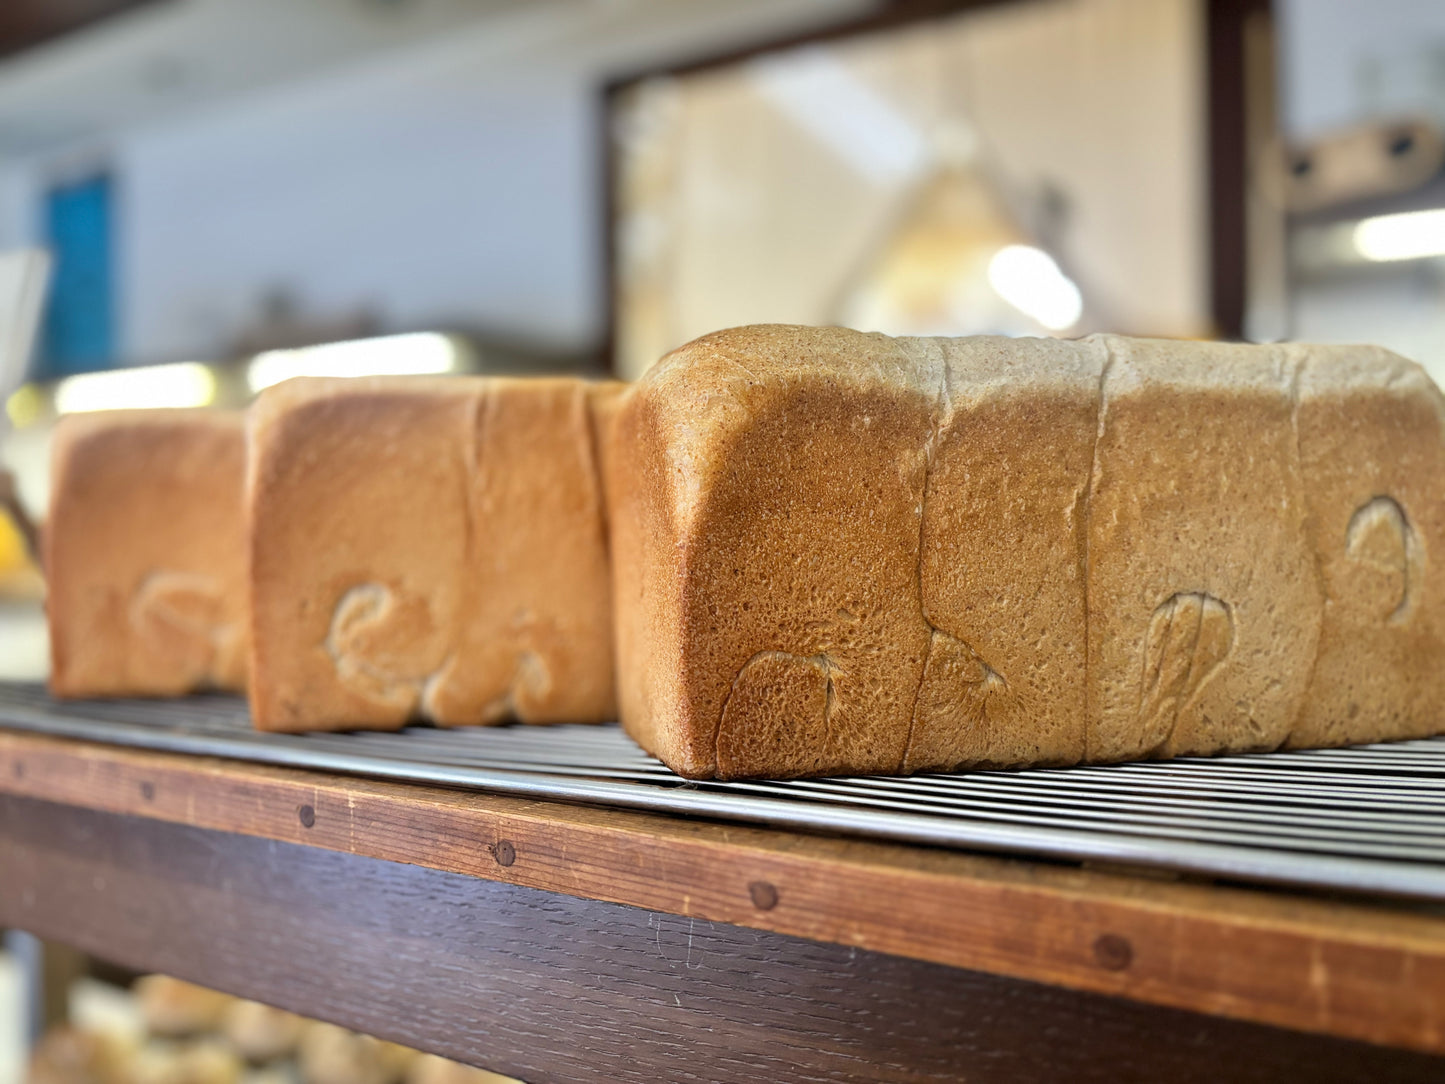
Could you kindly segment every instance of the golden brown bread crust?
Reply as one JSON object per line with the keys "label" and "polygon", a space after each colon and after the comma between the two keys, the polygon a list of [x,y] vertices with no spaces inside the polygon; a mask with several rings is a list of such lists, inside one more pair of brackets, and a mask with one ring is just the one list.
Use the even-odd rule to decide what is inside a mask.
{"label": "golden brown bread crust", "polygon": [[1429,551],[1445,544],[1445,455],[1440,394],[1415,365],[1370,348],[1237,347],[1100,337],[1073,343],[1031,340],[895,340],[836,329],[750,327],[712,334],[673,352],[626,395],[616,422],[616,458],[609,471],[622,719],[631,734],[676,770],[691,777],[878,772],[1107,760],[1377,739],[1445,730],[1427,705],[1440,703],[1445,601],[1426,572]]}
{"label": "golden brown bread crust", "polygon": [[920,434],[927,430],[939,380],[920,376],[892,339],[831,329],[757,328],[706,336],[666,359],[628,397],[617,423],[617,458],[609,472],[622,716],[631,734],[680,773],[695,776],[894,769],[900,763],[930,636],[918,600],[918,514],[927,462]]}
{"label": "golden brown bread crust", "polygon": [[1290,347],[1296,374],[1297,429],[1309,517],[1309,532],[1325,595],[1319,644],[1301,714],[1287,744],[1303,747],[1420,737],[1445,729],[1445,577],[1430,565],[1445,556],[1445,407],[1433,382],[1419,367],[1382,349],[1367,347]]}
{"label": "golden brown bread crust", "polygon": [[1085,503],[1097,429],[1097,398],[1106,350],[1051,340],[976,339],[912,341],[908,348],[941,350],[945,359],[946,391],[930,447],[928,490],[923,508],[920,564],[925,617],[932,630],[928,663],[918,695],[904,772],[976,764],[1069,763],[1080,759],[1085,745]]}
{"label": "golden brown bread crust", "polygon": [[1304,486],[1292,420],[1292,369],[1282,351],[1273,347],[1110,339],[1089,513],[1089,760],[1277,748],[1292,730],[1315,655],[1323,597],[1305,530]]}
{"label": "golden brown bread crust", "polygon": [[615,718],[610,586],[603,505],[590,402],[607,391],[570,379],[496,379],[486,382],[475,438],[469,520],[471,538],[464,578],[461,627],[450,663],[443,667],[423,706],[428,716],[445,726],[516,718],[528,722],[593,722]]}
{"label": "golden brown bread crust", "polygon": [[265,391],[253,408],[247,498],[250,516],[253,653],[252,716],[258,728],[274,730],[395,728],[423,716],[445,725],[488,723],[515,717],[527,722],[598,721],[615,716],[606,544],[591,404],[616,395],[616,386],[593,386],[574,379],[381,378],[362,380],[295,380]]}
{"label": "golden brown bread crust", "polygon": [[102,412],[62,417],[54,436],[50,509],[44,534],[52,663],[49,687],[60,697],[172,696],[207,687],[242,690],[246,683],[245,554],[242,490],[245,454],[243,419],[237,412],[158,410]]}

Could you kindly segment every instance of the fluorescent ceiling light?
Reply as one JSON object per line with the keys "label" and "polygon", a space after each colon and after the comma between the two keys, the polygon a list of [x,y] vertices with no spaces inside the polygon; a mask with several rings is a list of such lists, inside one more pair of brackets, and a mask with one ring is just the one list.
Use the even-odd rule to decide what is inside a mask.
{"label": "fluorescent ceiling light", "polygon": [[256,392],[290,378],[300,376],[346,377],[439,374],[451,372],[460,367],[461,353],[457,343],[448,336],[437,333],[414,333],[326,344],[304,348],[268,351],[257,355],[248,366],[247,379],[250,390]]}
{"label": "fluorescent ceiling light", "polygon": [[1355,248],[1364,259],[1383,262],[1445,256],[1445,208],[1385,215],[1363,219],[1354,227],[1353,240]]}
{"label": "fluorescent ceiling light", "polygon": [[56,386],[55,407],[58,413],[65,414],[113,409],[188,408],[208,405],[214,398],[216,383],[210,368],[200,363],[181,363],[79,374],[64,379]]}
{"label": "fluorescent ceiling light", "polygon": [[908,179],[918,172],[928,155],[927,143],[915,124],[824,47],[815,46],[752,62],[752,80],[764,96],[783,113],[850,164],[859,173],[875,183],[888,184]]}
{"label": "fluorescent ceiling light", "polygon": [[989,283],[1004,300],[1049,330],[1060,331],[1073,326],[1082,317],[1083,303],[1079,289],[1061,270],[1053,258],[1046,252],[1036,247],[1024,245],[1009,245],[999,250],[990,261],[987,272]]}

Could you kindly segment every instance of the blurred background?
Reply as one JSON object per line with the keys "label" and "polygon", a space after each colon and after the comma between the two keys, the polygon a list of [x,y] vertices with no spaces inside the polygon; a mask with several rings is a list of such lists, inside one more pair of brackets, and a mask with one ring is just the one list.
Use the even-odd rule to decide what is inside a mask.
{"label": "blurred background", "polygon": [[[1099,330],[1160,336],[1382,342],[1445,377],[1445,5],[1435,0],[151,0],[8,0],[0,6],[0,252],[0,461],[14,473],[20,504],[43,511],[49,427],[60,413],[115,407],[241,406],[260,388],[295,374],[579,371],[635,377],[662,354],[703,332],[752,321],[835,323],[902,334],[1084,334]],[[37,677],[46,667],[40,579],[14,516],[0,516],[0,677]],[[36,945],[0,956],[0,1084],[18,1080],[24,1038],[65,1015],[15,1025]]]}
{"label": "blurred background", "polygon": [[1445,373],[1440,271],[1445,209],[1445,6],[1420,0],[902,0],[11,0],[0,15],[0,249],[43,248],[52,258],[34,347],[6,394],[9,430],[0,449],[29,505],[43,508],[46,424],[59,412],[100,406],[241,403],[259,387],[297,372],[612,370],[632,378],[664,352],[710,329],[753,321],[837,323],[898,333],[1133,334],[1382,341]]}
{"label": "blurred background", "polygon": [[[1101,329],[1141,335],[1382,342],[1445,374],[1445,6],[1428,0],[190,0],[10,0],[0,7],[0,254],[0,464],[12,470],[20,505],[43,511],[50,426],[60,413],[123,406],[242,406],[258,389],[294,374],[580,371],[635,377],[666,351],[716,328],[760,321],[841,324],[902,334],[1084,334]],[[0,677],[36,676],[45,667],[39,577],[12,517],[0,515]]]}

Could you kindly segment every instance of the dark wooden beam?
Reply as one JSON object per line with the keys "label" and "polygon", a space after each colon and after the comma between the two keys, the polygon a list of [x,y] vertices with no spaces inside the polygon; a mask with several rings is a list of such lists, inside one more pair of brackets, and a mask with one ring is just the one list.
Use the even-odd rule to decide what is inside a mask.
{"label": "dark wooden beam", "polygon": [[916,1081],[1026,1084],[1033,1081],[1435,1081],[1445,1074],[1444,1059],[1151,1006],[703,920],[683,918],[370,858],[13,797],[0,797],[0,920],[138,969],[168,973],[523,1078],[533,1084],[579,1081]]}
{"label": "dark wooden beam", "polygon": [[1271,18],[1271,0],[1206,0],[1206,34],[1207,150],[1209,206],[1210,308],[1215,332],[1220,338],[1236,340],[1245,336],[1250,294],[1249,266],[1250,258],[1248,207],[1250,152],[1249,144],[1251,95],[1247,39],[1250,21]]}
{"label": "dark wooden beam", "polygon": [[6,57],[92,25],[115,16],[169,0],[5,0],[0,5],[0,58]]}
{"label": "dark wooden beam", "polygon": [[1445,920],[1428,908],[1381,900],[1317,899],[1291,893],[1179,882],[912,846],[812,836],[630,811],[612,810],[118,748],[0,731],[0,794],[395,862],[712,923],[718,923],[1138,1001],[1445,1055]]}

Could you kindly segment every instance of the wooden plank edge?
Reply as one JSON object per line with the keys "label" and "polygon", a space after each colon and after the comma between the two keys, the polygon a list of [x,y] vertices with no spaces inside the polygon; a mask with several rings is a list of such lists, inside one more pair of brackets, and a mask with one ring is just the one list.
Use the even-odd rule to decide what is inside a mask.
{"label": "wooden plank edge", "polygon": [[715,921],[1195,1011],[1434,1053],[1445,1053],[1445,921],[1403,910],[1150,879],[900,845],[846,840],[167,754],[0,731],[0,791],[51,802],[364,855],[651,910]]}

